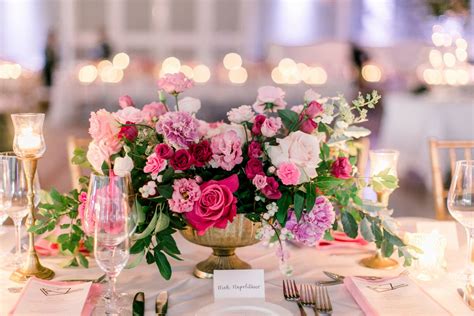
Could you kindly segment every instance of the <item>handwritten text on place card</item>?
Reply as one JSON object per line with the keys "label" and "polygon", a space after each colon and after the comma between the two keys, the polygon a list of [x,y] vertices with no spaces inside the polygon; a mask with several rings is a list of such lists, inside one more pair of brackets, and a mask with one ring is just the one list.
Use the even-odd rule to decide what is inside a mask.
{"label": "handwritten text on place card", "polygon": [[215,300],[221,299],[238,298],[265,298],[264,270],[250,270],[214,270],[214,296]]}

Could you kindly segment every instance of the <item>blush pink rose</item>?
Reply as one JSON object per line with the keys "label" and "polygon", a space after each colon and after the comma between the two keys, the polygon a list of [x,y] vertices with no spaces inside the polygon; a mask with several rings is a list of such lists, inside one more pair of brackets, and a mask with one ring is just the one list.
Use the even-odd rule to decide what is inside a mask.
{"label": "blush pink rose", "polygon": [[144,171],[146,173],[150,173],[151,175],[156,177],[159,173],[165,169],[167,165],[167,161],[165,159],[161,158],[155,153],[152,153],[147,159],[146,166],[145,164]]}
{"label": "blush pink rose", "polygon": [[185,217],[189,224],[197,231],[198,235],[203,235],[209,228],[213,227],[223,229],[227,228],[227,222],[232,222],[237,213],[237,200],[233,193],[236,192],[239,186],[239,181],[237,175],[234,174],[227,178],[219,181],[212,180],[204,183],[200,186],[201,191],[201,195],[198,201],[195,202],[193,210],[184,214]]}
{"label": "blush pink rose", "polygon": [[258,94],[256,102],[253,105],[253,109],[258,113],[262,113],[268,111],[275,112],[280,109],[284,109],[287,103],[284,101],[285,93],[281,88],[270,86],[265,86],[258,89]]}
{"label": "blush pink rose", "polygon": [[158,119],[159,117],[167,112],[166,107],[163,103],[159,102],[151,102],[153,103],[146,104],[143,108],[142,110],[143,120],[148,123],[152,123]]}
{"label": "blush pink rose", "polygon": [[282,126],[282,122],[280,117],[274,118],[275,117],[270,117],[265,120],[261,127],[261,132],[263,136],[268,137],[272,137],[276,135],[278,131]]}
{"label": "blush pink rose", "polygon": [[119,97],[119,106],[123,109],[127,107],[134,107],[134,103],[131,97],[127,95],[126,95]]}
{"label": "blush pink rose", "polygon": [[276,181],[274,177],[266,177],[267,185],[260,191],[269,199],[277,200],[281,198],[282,194],[279,190],[278,191],[279,185],[277,181]]}
{"label": "blush pink rose", "polygon": [[348,179],[351,177],[352,173],[352,166],[348,158],[346,157],[338,157],[337,160],[333,162],[331,170],[331,173],[334,177],[342,179]]}
{"label": "blush pink rose", "polygon": [[201,195],[201,191],[199,186],[194,179],[186,179],[184,178],[175,180],[173,184],[173,191],[172,198],[168,200],[168,202],[172,211],[178,213],[184,213],[192,211],[194,207],[194,203],[199,200]]}
{"label": "blush pink rose", "polygon": [[277,170],[277,175],[280,179],[284,185],[297,185],[299,182],[299,178],[300,180],[301,173],[298,167],[294,164],[290,162],[283,162],[285,163],[281,163]]}
{"label": "blush pink rose", "polygon": [[158,79],[158,87],[166,92],[170,94],[178,94],[192,87],[193,87],[194,83],[191,79],[187,78],[184,73],[181,72],[173,74],[167,74],[162,78]]}

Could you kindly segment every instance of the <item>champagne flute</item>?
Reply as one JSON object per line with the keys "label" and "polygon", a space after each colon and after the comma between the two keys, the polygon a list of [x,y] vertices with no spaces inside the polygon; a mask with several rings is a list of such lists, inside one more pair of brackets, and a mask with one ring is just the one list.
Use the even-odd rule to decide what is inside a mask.
{"label": "champagne flute", "polygon": [[451,215],[465,228],[468,240],[468,249],[467,264],[468,268],[467,273],[467,281],[465,293],[465,301],[474,303],[474,160],[462,160],[456,162],[455,171],[451,183],[447,199],[447,206]]}
{"label": "champagne flute", "polygon": [[108,298],[105,299],[104,314],[119,314],[125,307],[125,299],[124,295],[117,295],[116,290],[116,279],[126,264],[130,255],[129,251],[130,247],[130,226],[129,222],[132,220],[131,209],[129,198],[130,177],[122,177],[111,175],[110,177],[104,176],[95,180],[102,184],[96,187],[91,196],[93,203],[95,216],[94,221],[94,251],[95,259],[98,265],[106,274],[109,280],[109,291]]}
{"label": "champagne flute", "polygon": [[[16,252],[12,262],[9,264],[14,267],[18,267],[22,264],[21,247],[21,227],[23,218],[28,214],[28,207],[27,194],[28,192],[25,173],[20,159],[12,152],[0,153],[0,160],[3,164],[4,177],[9,183],[7,190],[11,192],[3,194],[9,199],[4,201],[5,208],[4,211],[14,221],[15,230]],[[34,183],[35,199],[34,203],[37,207],[40,201],[39,191],[40,191],[38,176],[36,174]]]}

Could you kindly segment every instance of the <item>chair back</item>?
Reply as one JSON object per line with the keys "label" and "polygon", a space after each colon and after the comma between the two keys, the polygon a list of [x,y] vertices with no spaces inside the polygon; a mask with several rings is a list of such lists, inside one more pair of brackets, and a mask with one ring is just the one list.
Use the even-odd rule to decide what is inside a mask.
{"label": "chair back", "polygon": [[[436,219],[441,220],[451,219],[447,211],[446,200],[448,194],[450,178],[454,174],[455,162],[458,160],[470,160],[472,156],[472,152],[474,149],[474,141],[465,140],[438,140],[433,138],[429,140],[431,161],[433,186],[432,191],[435,205]],[[449,178],[447,183],[443,178],[443,173],[447,168],[443,168],[446,164],[441,164],[441,158],[445,158],[446,154],[449,156]]]}
{"label": "chair back", "polygon": [[71,179],[71,183],[73,188],[80,189],[79,179],[83,174],[81,166],[77,165],[72,162],[72,158],[74,157],[74,153],[75,149],[79,148],[83,149],[87,151],[88,146],[91,140],[87,138],[81,138],[73,136],[69,136],[68,139],[67,144],[68,162],[70,171]]}

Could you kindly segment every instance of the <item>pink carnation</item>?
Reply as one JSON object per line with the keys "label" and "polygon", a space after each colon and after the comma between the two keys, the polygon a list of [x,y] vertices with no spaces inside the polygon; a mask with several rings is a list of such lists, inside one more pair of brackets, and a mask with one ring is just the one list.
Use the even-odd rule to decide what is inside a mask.
{"label": "pink carnation", "polygon": [[147,159],[146,166],[145,164],[144,171],[146,173],[151,173],[153,177],[154,176],[157,176],[159,172],[163,171],[166,168],[167,164],[167,160],[160,158],[156,153],[152,153]]}
{"label": "pink carnation", "polygon": [[167,74],[162,78],[158,79],[158,88],[170,94],[178,94],[190,88],[194,85],[193,81],[189,79],[181,72],[173,74]]}
{"label": "pink carnation", "polygon": [[166,107],[163,103],[159,102],[151,102],[153,103],[146,104],[143,108],[142,110],[143,120],[148,123],[152,123],[155,119],[156,120],[162,115],[167,112]]}
{"label": "pink carnation", "polygon": [[270,117],[265,120],[261,127],[261,131],[262,135],[268,137],[272,137],[276,135],[278,131],[282,126],[282,122],[280,117]]}
{"label": "pink carnation", "polygon": [[174,181],[173,186],[173,190],[172,199],[169,199],[168,202],[172,211],[178,213],[184,213],[192,211],[194,206],[194,203],[199,200],[201,195],[201,191],[199,186],[194,179],[187,179],[183,178]]}
{"label": "pink carnation", "polygon": [[119,105],[122,109],[128,107],[134,107],[134,103],[131,97],[127,95],[126,95],[119,97]]}
{"label": "pink carnation", "polygon": [[199,139],[199,135],[198,131],[200,123],[187,112],[168,112],[161,116],[156,126],[157,132],[163,134],[171,145],[176,148],[188,148],[192,143],[196,143]]}
{"label": "pink carnation", "polygon": [[284,101],[285,93],[281,88],[270,86],[265,86],[258,89],[258,94],[256,102],[253,105],[253,109],[258,113],[262,113],[268,110],[275,113],[278,109],[284,109],[287,103]]}
{"label": "pink carnation", "polygon": [[294,164],[290,162],[284,162],[279,165],[279,166],[277,170],[277,174],[283,184],[288,185],[297,185],[299,182],[299,178],[300,180],[301,173],[298,167]]}
{"label": "pink carnation", "polygon": [[241,145],[241,140],[237,133],[233,129],[213,137],[211,140],[211,150],[213,154],[211,164],[214,167],[219,167],[225,170],[230,171],[235,165],[239,164],[243,161]]}

